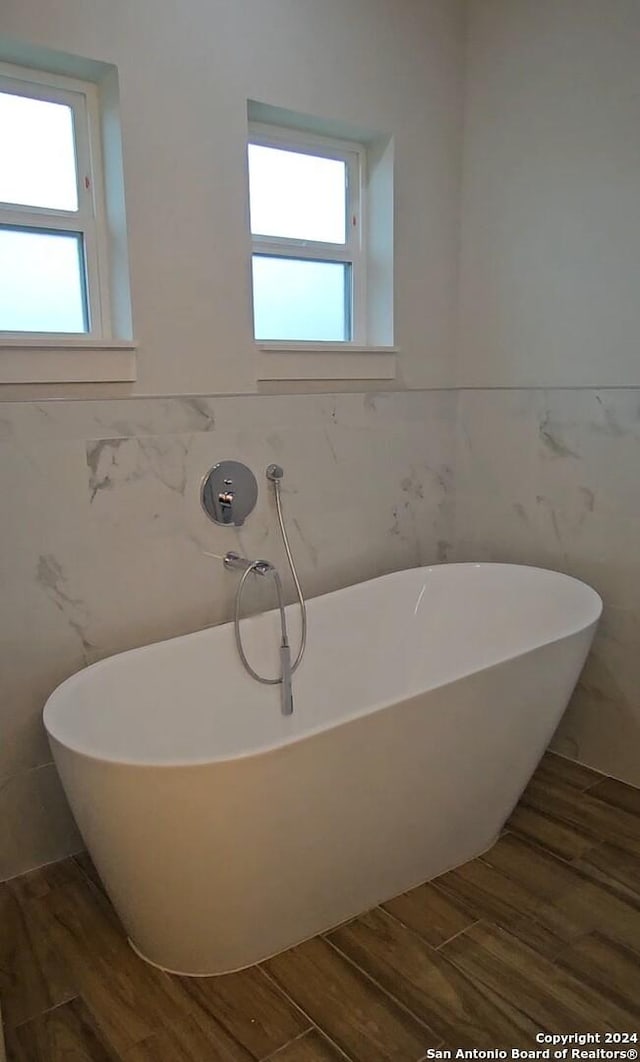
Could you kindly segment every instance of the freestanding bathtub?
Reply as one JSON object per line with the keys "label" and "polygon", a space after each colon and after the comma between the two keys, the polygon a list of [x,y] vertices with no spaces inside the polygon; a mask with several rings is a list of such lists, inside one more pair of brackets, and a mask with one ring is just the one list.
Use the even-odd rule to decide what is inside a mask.
{"label": "freestanding bathtub", "polygon": [[[598,593],[571,577],[541,569],[499,564],[452,564],[398,572],[311,600],[307,654],[294,679],[294,714],[282,716],[278,688],[258,685],[243,671],[227,624],[108,658],[67,679],[49,698],[43,715],[55,760],[78,825],[134,947],[145,958],[167,970],[192,975],[221,974],[258,962],[480,854],[493,842],[535,768],[562,715],[585,660],[602,607]],[[271,612],[244,622],[248,658],[264,673],[278,674],[278,618]],[[295,630],[295,609],[290,607],[290,628]]]}

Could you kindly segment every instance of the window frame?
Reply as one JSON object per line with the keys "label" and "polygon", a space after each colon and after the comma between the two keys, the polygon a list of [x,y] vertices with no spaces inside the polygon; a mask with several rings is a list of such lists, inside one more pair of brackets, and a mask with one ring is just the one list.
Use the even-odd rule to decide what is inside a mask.
{"label": "window frame", "polygon": [[[247,144],[292,151],[296,153],[343,161],[345,165],[346,182],[345,221],[345,244],[282,237],[266,236],[251,233],[249,188],[249,224],[251,243],[251,258],[258,256],[337,263],[350,266],[350,295],[347,318],[350,326],[350,335],[346,339],[332,341],[330,345],[342,349],[366,344],[367,326],[366,297],[366,212],[365,208],[366,166],[366,146],[358,142],[319,135],[288,127],[249,121]],[[269,345],[317,348],[317,342],[301,340],[263,339],[256,337],[254,324],[254,340],[260,346]]]}
{"label": "window frame", "polygon": [[107,342],[112,338],[109,282],[108,243],[101,143],[98,86],[93,83],[0,62],[0,92],[69,106],[72,112],[77,181],[78,210],[72,211],[0,202],[0,225],[20,231],[40,231],[76,234],[80,237],[84,264],[83,276],[88,328],[84,332],[20,331],[0,330],[0,346],[32,345],[40,342],[47,347],[53,340],[57,345]]}

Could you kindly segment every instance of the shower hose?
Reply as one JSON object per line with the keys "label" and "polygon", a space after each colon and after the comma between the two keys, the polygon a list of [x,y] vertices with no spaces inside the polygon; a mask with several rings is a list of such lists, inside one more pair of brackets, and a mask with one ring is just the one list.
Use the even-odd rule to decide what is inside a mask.
{"label": "shower hose", "polygon": [[[243,573],[238,585],[235,597],[234,620],[234,628],[236,644],[241,661],[247,672],[258,682],[270,685],[285,684],[301,663],[306,648],[307,630],[307,620],[306,607],[287,533],[282,508],[280,484],[283,474],[283,469],[276,465],[269,465],[266,471],[267,478],[273,485],[278,520],[282,539],[296,591],[301,613],[301,637],[299,650],[293,664],[289,665],[289,647],[281,579],[276,569],[262,561],[255,561],[249,565]],[[281,649],[282,670],[280,676],[273,678],[261,676],[249,663],[243,646],[240,627],[240,610],[243,591],[247,579],[253,571],[272,575],[275,581],[280,617],[282,644]]]}

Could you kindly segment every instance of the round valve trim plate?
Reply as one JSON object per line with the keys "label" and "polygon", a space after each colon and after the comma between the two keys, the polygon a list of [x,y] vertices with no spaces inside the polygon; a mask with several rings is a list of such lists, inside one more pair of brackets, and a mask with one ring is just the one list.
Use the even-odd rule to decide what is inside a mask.
{"label": "round valve trim plate", "polygon": [[257,480],[251,470],[244,464],[233,460],[225,460],[214,465],[203,479],[201,489],[201,505],[211,520],[220,525],[240,527],[255,507],[258,494]]}

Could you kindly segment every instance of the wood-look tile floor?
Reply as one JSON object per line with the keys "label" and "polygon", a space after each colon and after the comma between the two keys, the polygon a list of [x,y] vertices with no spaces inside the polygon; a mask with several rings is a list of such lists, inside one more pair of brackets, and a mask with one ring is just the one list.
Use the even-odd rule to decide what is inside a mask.
{"label": "wood-look tile floor", "polygon": [[254,968],[220,978],[192,979],[168,976],[142,962],[133,953],[87,856],[77,856],[0,885],[0,993],[9,1062],[116,1062],[246,1062],[269,1059],[275,1062],[419,1062],[431,1047],[534,1047],[536,1032],[640,1032],[640,791],[547,753],[495,847],[481,857]]}

